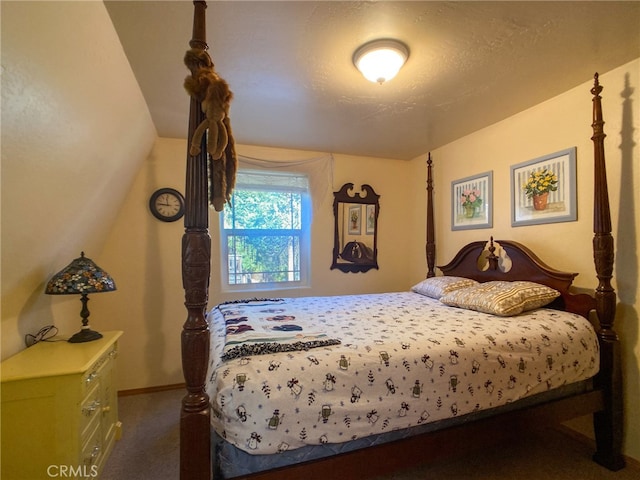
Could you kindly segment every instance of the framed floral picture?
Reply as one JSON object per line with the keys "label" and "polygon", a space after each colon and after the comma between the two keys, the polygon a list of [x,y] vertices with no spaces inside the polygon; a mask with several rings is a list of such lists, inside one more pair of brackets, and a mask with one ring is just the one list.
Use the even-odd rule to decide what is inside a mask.
{"label": "framed floral picture", "polygon": [[348,235],[361,235],[361,216],[362,206],[358,204],[353,205],[349,206],[348,213]]}
{"label": "framed floral picture", "polygon": [[373,235],[375,232],[375,211],[376,205],[372,204],[366,204],[366,235]]}
{"label": "framed floral picture", "polygon": [[452,205],[451,209],[452,215],[452,230],[477,229],[488,228],[492,228],[492,171],[491,171],[453,181],[451,185]]}
{"label": "framed floral picture", "polygon": [[576,195],[576,148],[572,147],[567,149],[511,166],[512,226],[517,226],[550,223],[573,221],[577,220]]}

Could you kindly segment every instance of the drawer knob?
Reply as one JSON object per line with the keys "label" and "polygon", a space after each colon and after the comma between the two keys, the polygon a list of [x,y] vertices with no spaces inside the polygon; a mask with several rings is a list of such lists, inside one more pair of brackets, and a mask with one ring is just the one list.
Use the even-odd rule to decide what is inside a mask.
{"label": "drawer knob", "polygon": [[109,405],[102,407],[102,412],[105,413],[107,413],[111,411],[111,407]]}
{"label": "drawer knob", "polygon": [[98,373],[92,373],[87,376],[86,383],[88,385],[96,379],[98,375],[96,374]]}
{"label": "drawer knob", "polygon": [[91,404],[87,406],[82,408],[82,413],[86,416],[91,416],[100,406],[100,401],[98,400],[94,400]]}
{"label": "drawer knob", "polygon": [[100,453],[101,449],[99,445],[96,445],[92,450],[90,455],[84,458],[84,464],[90,466],[94,464],[96,460]]}

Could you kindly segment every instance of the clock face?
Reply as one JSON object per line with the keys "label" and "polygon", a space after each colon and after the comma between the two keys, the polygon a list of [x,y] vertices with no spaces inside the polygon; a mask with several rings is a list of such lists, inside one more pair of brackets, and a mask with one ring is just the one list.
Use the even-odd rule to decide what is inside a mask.
{"label": "clock face", "polygon": [[174,189],[168,188],[162,188],[153,193],[150,199],[149,206],[153,215],[160,220],[168,222],[172,222],[181,218],[184,213],[184,199],[181,193]]}

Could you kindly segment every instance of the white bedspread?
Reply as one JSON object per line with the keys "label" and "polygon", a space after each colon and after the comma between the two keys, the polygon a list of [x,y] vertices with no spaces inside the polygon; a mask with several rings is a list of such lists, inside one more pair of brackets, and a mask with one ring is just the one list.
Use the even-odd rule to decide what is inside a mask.
{"label": "white bedspread", "polygon": [[[212,424],[221,436],[241,449],[254,454],[270,454],[311,444],[336,443],[500,406],[539,392],[592,377],[599,369],[598,342],[590,322],[578,315],[545,309],[505,318],[446,306],[437,301],[413,292],[329,297],[290,298],[277,303],[277,310],[287,324],[293,324],[304,315],[312,317],[313,330],[340,340],[342,344],[295,351],[248,356],[221,361],[226,328],[224,317],[217,308],[211,311],[212,353],[208,389],[213,408]],[[264,315],[274,317],[273,307],[266,304]],[[243,304],[234,304],[234,310],[241,312]]]}

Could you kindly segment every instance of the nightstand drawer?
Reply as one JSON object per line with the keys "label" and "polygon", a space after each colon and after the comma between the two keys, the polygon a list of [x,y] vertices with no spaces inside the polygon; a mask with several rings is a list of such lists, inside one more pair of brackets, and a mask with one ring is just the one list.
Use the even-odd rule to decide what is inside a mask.
{"label": "nightstand drawer", "polygon": [[106,363],[110,361],[114,361],[117,357],[117,344],[114,343],[85,373],[83,376],[83,394],[87,394],[99,381],[100,371],[101,367]]}
{"label": "nightstand drawer", "polygon": [[102,461],[103,449],[102,437],[99,423],[96,423],[95,428],[91,432],[87,441],[83,447],[81,455],[81,461],[85,472],[90,472],[93,467],[96,471],[96,472]]}
{"label": "nightstand drawer", "polygon": [[81,417],[80,426],[81,437],[84,441],[89,433],[87,429],[90,424],[95,423],[93,420],[99,418],[102,411],[101,398],[99,384],[95,384],[94,387],[80,406],[80,419]]}

